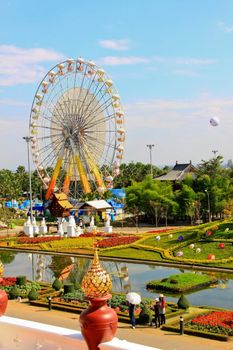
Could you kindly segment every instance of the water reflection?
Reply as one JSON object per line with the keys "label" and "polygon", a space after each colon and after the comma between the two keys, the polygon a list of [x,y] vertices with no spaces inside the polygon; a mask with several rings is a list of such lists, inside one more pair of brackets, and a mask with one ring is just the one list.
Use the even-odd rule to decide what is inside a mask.
{"label": "water reflection", "polygon": [[[80,283],[92,260],[85,258],[70,257],[64,256],[54,256],[38,254],[33,254],[33,259],[29,259],[28,254],[24,253],[16,253],[13,260],[5,265],[5,276],[9,276],[26,275],[29,279],[40,278],[46,282],[53,282],[54,278],[62,275],[66,270],[66,276],[62,279],[68,280],[76,284]],[[185,273],[187,270],[143,264],[127,264],[120,262],[100,261],[104,268],[111,274],[113,283],[113,291],[122,292],[134,291],[141,293],[142,296],[153,298],[157,297],[157,293],[153,293],[146,290],[146,283],[151,280],[165,278],[173,274]],[[233,275],[225,273],[213,273],[220,281],[219,285],[215,288],[210,288],[188,294],[188,299],[192,305],[212,305],[229,309],[233,309]],[[167,300],[177,302],[180,296],[167,296]],[[199,270],[193,273],[201,273]],[[33,271],[36,272],[33,277]]]}
{"label": "water reflection", "polygon": [[10,264],[15,258],[15,254],[14,252],[10,252],[6,251],[7,252],[0,252],[0,260],[4,265],[6,264]]}

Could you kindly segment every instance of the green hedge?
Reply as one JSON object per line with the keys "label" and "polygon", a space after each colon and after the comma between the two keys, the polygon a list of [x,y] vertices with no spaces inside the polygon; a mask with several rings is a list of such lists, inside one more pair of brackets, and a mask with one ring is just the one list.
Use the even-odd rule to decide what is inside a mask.
{"label": "green hedge", "polygon": [[[224,341],[228,341],[229,339],[229,337],[228,336],[219,334],[211,333],[203,331],[193,330],[189,328],[184,328],[184,334],[195,336],[197,336],[210,339]],[[161,328],[162,330],[171,331],[173,332],[180,333],[180,328],[176,326],[168,325],[163,325]]]}

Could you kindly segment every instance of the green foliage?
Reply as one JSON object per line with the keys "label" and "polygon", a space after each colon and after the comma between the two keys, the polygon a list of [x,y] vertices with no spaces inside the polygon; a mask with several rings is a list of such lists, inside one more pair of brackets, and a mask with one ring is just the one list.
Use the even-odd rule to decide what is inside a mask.
{"label": "green foliage", "polygon": [[152,310],[149,309],[147,305],[144,304],[142,307],[142,309],[139,315],[138,322],[140,324],[146,324],[151,323],[153,314],[152,315]]}
{"label": "green foliage", "polygon": [[142,213],[146,213],[146,216],[150,219],[154,221],[156,226],[158,225],[160,219],[164,217],[166,221],[169,213],[170,214],[175,212],[177,208],[177,204],[174,200],[174,196],[171,184],[167,182],[154,181],[151,176],[147,176],[141,183],[134,183],[126,189],[126,200],[127,210],[137,216]]}
{"label": "green foliage", "polygon": [[34,288],[32,288],[30,292],[28,294],[28,299],[31,300],[37,300],[39,295],[36,289]]}
{"label": "green foliage", "polygon": [[19,287],[18,289],[16,285],[14,285],[9,291],[8,295],[9,299],[16,299],[19,295],[20,297],[20,292]]}
{"label": "green foliage", "polygon": [[20,286],[25,286],[26,284],[26,276],[17,276],[16,279],[16,284]]}
{"label": "green foliage", "polygon": [[62,288],[63,284],[62,284],[61,280],[60,280],[57,278],[56,278],[53,283],[52,286],[52,288],[56,290],[57,291],[58,291]]}
{"label": "green foliage", "polygon": [[94,215],[94,221],[96,226],[98,226],[99,225],[101,220],[99,216],[100,215]]}
{"label": "green foliage", "polygon": [[14,261],[15,257],[15,253],[7,251],[5,252],[0,252],[0,261],[4,264],[9,264]]}
{"label": "green foliage", "polygon": [[72,283],[67,283],[63,285],[64,289],[64,294],[71,293],[72,293],[76,290],[74,288],[74,284]]}
{"label": "green foliage", "polygon": [[85,301],[85,295],[80,288],[79,290],[75,290],[72,292],[68,292],[66,293],[64,292],[63,296],[62,296],[65,301],[74,300],[82,302]]}
{"label": "green foliage", "polygon": [[187,298],[184,294],[182,294],[179,299],[177,303],[177,305],[180,309],[184,309],[185,310],[189,308],[190,306],[190,304]]}
{"label": "green foliage", "polygon": [[115,295],[113,295],[111,300],[110,301],[111,307],[114,308],[122,306],[126,306],[125,310],[126,309],[128,308],[126,304],[126,299],[125,295],[117,294]]}
{"label": "green foliage", "polygon": [[13,208],[7,208],[4,207],[0,208],[0,214],[1,222],[2,220],[5,224],[9,224],[11,222],[12,218],[15,218],[16,216],[16,210]]}
{"label": "green foliage", "polygon": [[[151,165],[149,164],[144,164],[140,162],[134,163],[135,162],[131,162],[127,164],[123,162],[120,166],[120,174],[114,178],[114,182],[115,188],[125,188],[132,185],[133,182],[140,182],[144,180],[146,176],[150,175],[151,171]],[[153,177],[157,175],[160,175],[163,171],[158,168],[154,166],[152,166]]]}

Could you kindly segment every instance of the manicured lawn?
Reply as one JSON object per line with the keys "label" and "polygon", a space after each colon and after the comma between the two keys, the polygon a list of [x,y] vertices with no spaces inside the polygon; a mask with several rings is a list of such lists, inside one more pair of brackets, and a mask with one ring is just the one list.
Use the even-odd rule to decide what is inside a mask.
{"label": "manicured lawn", "polygon": [[102,250],[98,253],[101,254],[99,255],[112,257],[129,258],[143,260],[162,261],[164,261],[161,256],[160,253],[156,252],[149,251],[133,248],[123,248],[119,249],[115,248],[117,249],[106,250]]}
{"label": "manicured lawn", "polygon": [[182,231],[174,233],[159,235],[161,240],[157,240],[155,235],[144,240],[141,244],[150,246],[154,247],[158,247],[166,249],[175,246],[181,242],[187,242],[196,238],[197,234],[196,232],[190,231]]}
{"label": "manicured lawn", "polygon": [[215,282],[216,282],[216,278],[215,277],[203,274],[189,273],[183,273],[176,275],[172,275],[167,278],[165,278],[161,280],[154,280],[147,283],[147,288],[150,289],[160,290],[167,291],[173,293],[180,293],[192,290],[196,290],[201,288],[206,287]]}
{"label": "manicured lawn", "polygon": [[[204,260],[208,259],[208,255],[211,254],[215,255],[215,259],[219,259],[228,258],[233,256],[233,245],[230,243],[225,243],[225,245],[224,249],[220,249],[218,246],[220,242],[197,242],[194,248],[190,248],[189,246],[184,247],[181,249],[183,253],[183,258],[191,259]],[[202,249],[200,253],[197,253],[196,250],[198,248]],[[174,252],[175,254],[179,249]]]}

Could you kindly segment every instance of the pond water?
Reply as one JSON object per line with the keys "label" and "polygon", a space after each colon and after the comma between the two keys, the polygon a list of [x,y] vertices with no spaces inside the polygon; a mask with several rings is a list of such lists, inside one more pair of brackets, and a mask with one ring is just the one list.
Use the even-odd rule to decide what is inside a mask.
{"label": "pond water", "polygon": [[[29,279],[39,281],[52,282],[57,275],[61,275],[71,281],[80,283],[86,271],[90,265],[91,260],[86,258],[82,258],[62,256],[54,256],[38,254],[16,253],[13,256],[12,261],[4,264],[5,267],[4,276],[13,276],[26,275]],[[146,264],[136,264],[130,263],[128,264],[120,262],[101,261],[102,266],[111,274],[113,283],[113,291],[122,292],[133,291],[138,292],[143,296],[153,298],[159,295],[156,293],[152,293],[146,290],[146,283],[151,280],[165,278],[172,274],[177,274],[189,271],[187,270],[180,270],[176,268],[168,267],[164,267]],[[192,305],[205,305],[222,307],[229,309],[233,309],[233,274],[223,274],[217,273],[220,282],[216,288],[209,288],[194,292],[187,295],[188,299]],[[177,302],[179,296],[166,296],[167,301],[172,301]],[[192,270],[193,273],[201,273],[201,272]]]}

